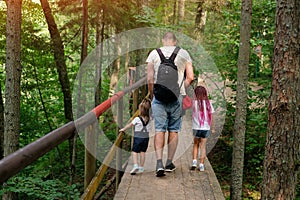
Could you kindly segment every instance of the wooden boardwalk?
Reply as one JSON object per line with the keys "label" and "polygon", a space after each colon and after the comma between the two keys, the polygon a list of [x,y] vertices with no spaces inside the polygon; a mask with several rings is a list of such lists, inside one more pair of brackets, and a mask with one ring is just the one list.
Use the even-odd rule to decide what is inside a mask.
{"label": "wooden boardwalk", "polygon": [[[153,133],[151,137],[148,150],[146,154],[146,159],[145,170],[142,174],[130,175],[129,171],[132,169],[132,158],[130,161],[122,179],[117,192],[113,200],[183,200],[223,200],[225,199],[222,193],[220,186],[212,168],[208,160],[205,161],[205,171],[201,172],[198,170],[190,170],[190,167],[192,159],[192,151],[193,139],[191,131],[191,125],[189,117],[184,116],[182,131],[179,135],[179,142],[174,161],[177,169],[173,172],[166,172],[166,176],[162,177],[155,177],[155,171],[156,159],[153,144]],[[165,145],[164,152],[164,160],[167,156],[167,148]],[[215,143],[215,138],[211,136],[212,143]]]}

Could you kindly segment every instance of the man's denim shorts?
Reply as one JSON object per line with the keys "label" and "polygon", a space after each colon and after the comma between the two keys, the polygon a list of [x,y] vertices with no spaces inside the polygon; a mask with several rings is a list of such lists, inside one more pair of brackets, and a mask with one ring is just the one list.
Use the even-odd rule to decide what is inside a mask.
{"label": "man's denim shorts", "polygon": [[193,129],[193,136],[196,138],[208,138],[210,135],[210,130],[197,130]]}
{"label": "man's denim shorts", "polygon": [[181,118],[182,112],[182,96],[180,95],[177,101],[167,104],[164,103],[159,101],[154,97],[152,103],[152,111],[155,124],[155,131],[158,132],[166,132],[167,130],[170,132],[179,132],[181,128],[182,120],[182,116]]}

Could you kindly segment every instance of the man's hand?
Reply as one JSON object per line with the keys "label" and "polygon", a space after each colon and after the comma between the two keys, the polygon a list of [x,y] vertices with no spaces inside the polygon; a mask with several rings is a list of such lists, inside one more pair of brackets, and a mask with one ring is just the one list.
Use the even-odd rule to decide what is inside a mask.
{"label": "man's hand", "polygon": [[186,62],[185,68],[186,74],[186,78],[184,82],[184,85],[186,89],[191,83],[192,83],[194,79],[194,75],[192,63],[190,62]]}

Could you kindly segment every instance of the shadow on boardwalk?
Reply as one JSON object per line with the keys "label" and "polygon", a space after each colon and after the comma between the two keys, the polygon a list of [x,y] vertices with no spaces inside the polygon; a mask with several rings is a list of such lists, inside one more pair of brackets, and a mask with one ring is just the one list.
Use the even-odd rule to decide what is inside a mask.
{"label": "shadow on boardwalk", "polygon": [[[168,173],[163,177],[155,177],[155,169],[156,159],[153,144],[153,133],[151,136],[148,150],[146,156],[145,170],[143,174],[130,175],[129,171],[132,169],[132,160],[131,158],[123,177],[118,190],[113,200],[156,200],[154,199],[163,200],[197,200],[223,200],[225,199],[222,193],[220,186],[212,168],[208,160],[205,161],[205,171],[201,172],[198,170],[190,170],[190,167],[192,159],[192,145],[193,139],[191,131],[191,120],[188,119],[183,120],[183,125],[181,133],[179,133],[179,141],[177,150],[175,155],[174,162],[177,168],[174,172]],[[167,156],[167,146],[164,149],[164,160]]]}

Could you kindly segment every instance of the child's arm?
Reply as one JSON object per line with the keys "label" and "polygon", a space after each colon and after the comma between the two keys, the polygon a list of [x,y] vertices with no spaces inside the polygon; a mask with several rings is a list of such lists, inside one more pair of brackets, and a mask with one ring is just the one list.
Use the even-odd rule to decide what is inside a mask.
{"label": "child's arm", "polygon": [[211,133],[214,134],[215,133],[214,124],[214,118],[212,113],[211,125],[210,128],[211,129]]}
{"label": "child's arm", "polygon": [[124,132],[128,129],[132,127],[134,125],[131,123],[127,124],[126,126],[119,130],[120,132]]}

